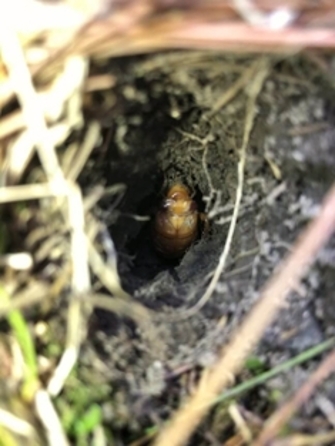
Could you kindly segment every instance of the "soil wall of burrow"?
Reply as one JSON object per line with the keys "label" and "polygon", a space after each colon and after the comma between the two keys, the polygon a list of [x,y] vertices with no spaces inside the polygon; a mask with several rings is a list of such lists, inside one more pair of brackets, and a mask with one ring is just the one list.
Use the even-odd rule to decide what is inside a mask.
{"label": "soil wall of burrow", "polygon": [[[257,101],[254,127],[248,144],[242,200],[237,223],[226,266],[211,298],[203,308],[189,317],[183,317],[183,313],[201,298],[223,250],[233,210],[237,186],[237,167],[244,129],[248,97],[248,84],[232,97],[224,107],[216,107],[220,100],[255,61],[249,57],[236,57],[211,53],[186,52],[150,56],[111,62],[109,68],[116,78],[112,111],[101,119],[104,126],[104,153],[94,165],[94,178],[109,187],[121,183],[126,187],[123,195],[102,204],[102,213],[105,217],[118,255],[118,269],[124,288],[139,302],[154,311],[157,333],[164,346],[159,355],[142,339],[140,331],[132,326],[119,324],[115,331],[115,316],[99,311],[94,337],[104,355],[108,379],[124,381],[130,395],[145,394],[161,396],[168,387],[166,373],[186,365],[208,366],[215,360],[219,348],[258,298],[260,289],[280,261],[290,250],[299,233],[317,212],[323,197],[334,177],[335,157],[334,105],[335,94],[330,72],[323,71],[311,60],[304,56],[274,59]],[[324,309],[333,307],[332,280],[335,264],[334,241],[331,241],[307,276],[302,285],[291,295],[287,306],[266,334],[259,352],[270,365],[319,342],[332,330],[333,312]],[[179,260],[173,262],[161,256],[154,250],[151,222],[168,186],[180,182],[189,187],[200,210],[209,216],[209,226]],[[90,183],[90,174],[85,172],[83,184]],[[297,381],[282,382],[291,389]]]}

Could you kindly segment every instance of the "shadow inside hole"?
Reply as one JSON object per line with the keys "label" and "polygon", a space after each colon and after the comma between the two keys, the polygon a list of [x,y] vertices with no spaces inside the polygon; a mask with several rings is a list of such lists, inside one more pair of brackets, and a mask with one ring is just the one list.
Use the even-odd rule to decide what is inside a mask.
{"label": "shadow inside hole", "polygon": [[[171,179],[178,180],[190,187],[192,198],[197,202],[199,211],[203,211],[204,207],[200,190],[196,185],[200,178],[195,178],[198,174],[197,170],[192,169],[193,165],[189,160],[189,156],[187,152],[181,157],[186,163],[180,161],[180,155],[176,148],[174,133],[176,126],[181,126],[170,115],[170,97],[164,93],[157,97],[156,93],[151,96],[149,87],[150,107],[146,108],[141,107],[127,110],[127,117],[140,113],[142,117],[142,122],[140,126],[134,126],[128,118],[127,132],[123,140],[130,150],[122,151],[115,128],[112,134],[108,150],[108,165],[106,169],[107,183],[110,178],[114,184],[118,182],[125,184],[126,191],[122,201],[118,207],[118,220],[111,225],[109,229],[117,251],[119,255],[119,270],[122,281],[128,291],[132,292],[146,281],[150,282],[160,273],[167,270],[172,272],[179,265],[183,258],[173,259],[168,259],[156,252],[153,242],[152,221],[165,192],[163,185]],[[136,216],[150,216],[150,221],[139,221]],[[183,114],[183,119],[187,120],[191,112],[187,107]],[[192,104],[192,98],[188,97],[187,104]],[[169,146],[165,143],[170,140]]]}

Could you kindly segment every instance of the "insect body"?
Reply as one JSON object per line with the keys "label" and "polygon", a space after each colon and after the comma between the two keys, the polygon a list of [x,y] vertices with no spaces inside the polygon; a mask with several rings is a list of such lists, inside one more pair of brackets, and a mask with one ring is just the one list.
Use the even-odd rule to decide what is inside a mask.
{"label": "insect body", "polygon": [[189,189],[185,186],[181,184],[176,184],[169,189],[155,217],[154,224],[154,245],[157,251],[167,258],[177,258],[183,255],[186,250],[195,240],[199,233],[199,213],[195,202],[190,195]]}

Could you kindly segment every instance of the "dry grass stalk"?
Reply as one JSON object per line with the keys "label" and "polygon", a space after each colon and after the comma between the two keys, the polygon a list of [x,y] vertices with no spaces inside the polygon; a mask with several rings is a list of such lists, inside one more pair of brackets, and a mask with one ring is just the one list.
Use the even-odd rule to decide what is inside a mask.
{"label": "dry grass stalk", "polygon": [[[256,107],[256,101],[265,80],[269,72],[269,60],[265,58],[256,61],[246,72],[250,74],[251,68],[254,73],[254,79],[250,86],[249,93],[249,97],[246,108],[246,117],[243,137],[242,146],[239,152],[239,160],[237,168],[238,184],[236,192],[235,203],[225,244],[212,278],[204,294],[198,302],[191,308],[183,313],[183,317],[187,317],[192,315],[199,311],[210,299],[216,287],[225,267],[228,257],[234,234],[236,226],[243,194],[244,180],[244,173],[246,161],[246,155],[247,147],[254,122]],[[242,73],[241,80],[245,79],[245,74]],[[219,100],[220,108],[223,104]],[[232,90],[235,92],[235,85]]]}
{"label": "dry grass stalk", "polygon": [[48,136],[48,131],[42,109],[32,82],[30,72],[26,64],[23,51],[17,36],[11,28],[6,24],[6,11],[3,6],[0,10],[1,19],[0,22],[0,40],[2,57],[7,67],[12,84],[20,103],[27,126],[33,138],[32,142],[37,146],[39,155],[47,176],[50,181],[54,181],[61,186],[64,179],[53,147]]}
{"label": "dry grass stalk", "polygon": [[48,446],[69,446],[70,444],[66,437],[62,426],[57,413],[52,402],[49,394],[44,390],[41,389],[36,392],[35,401],[35,409],[41,420],[44,426],[46,434],[48,441]]}
{"label": "dry grass stalk", "polygon": [[88,245],[86,237],[84,211],[81,192],[78,186],[70,184],[68,198],[68,216],[69,225],[72,229],[71,246],[72,284],[72,293],[68,311],[67,334],[66,347],[59,364],[54,373],[48,385],[48,390],[51,395],[57,395],[61,390],[77,359],[84,331],[82,314],[83,308],[83,304],[81,300],[88,296],[91,286],[88,262]]}
{"label": "dry grass stalk", "polygon": [[307,435],[299,434],[291,435],[283,439],[275,440],[272,442],[272,446],[313,446],[317,445],[319,446],[323,445],[334,444],[335,438],[335,431],[330,431],[332,432],[328,432],[315,435]]}
{"label": "dry grass stalk", "polygon": [[[16,31],[20,33],[21,41],[30,63],[31,74],[35,77],[49,73],[71,54],[89,55],[96,57],[121,56],[172,48],[222,49],[240,51],[295,51],[305,47],[331,48],[335,46],[335,35],[333,28],[335,21],[335,14],[331,5],[321,1],[310,6],[310,2],[299,0],[289,0],[269,3],[261,0],[248,1],[237,0],[233,2],[212,0],[208,1],[189,2],[173,1],[168,3],[162,0],[153,2],[145,1],[122,1],[111,4],[106,1],[89,2],[81,1],[73,3],[68,2],[49,4],[32,1],[15,0],[5,15]],[[0,84],[0,105],[5,105],[13,96],[12,84],[5,78]],[[17,10],[21,10],[20,20],[13,18]],[[43,42],[37,46],[34,42],[38,36]]]}
{"label": "dry grass stalk", "polygon": [[257,439],[253,444],[253,446],[264,446],[270,443],[278,432],[289,420],[302,404],[308,400],[315,390],[317,386],[333,372],[335,371],[335,350],[327,356],[315,371],[289,400],[268,419],[263,430]]}
{"label": "dry grass stalk", "polygon": [[6,427],[13,432],[25,437],[29,437],[33,435],[34,429],[32,425],[26,421],[16,416],[12,413],[0,408],[0,425]]}

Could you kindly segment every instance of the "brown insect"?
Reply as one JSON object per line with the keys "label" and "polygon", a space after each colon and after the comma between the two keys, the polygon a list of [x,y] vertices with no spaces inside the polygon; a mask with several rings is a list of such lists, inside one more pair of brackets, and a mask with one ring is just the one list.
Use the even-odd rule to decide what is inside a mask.
{"label": "brown insect", "polygon": [[199,218],[200,214],[198,211],[196,202],[192,199],[189,189],[182,184],[174,184],[167,192],[166,196],[163,200],[154,220],[153,230],[153,239],[156,250],[166,258],[177,258],[182,256],[199,235]]}

